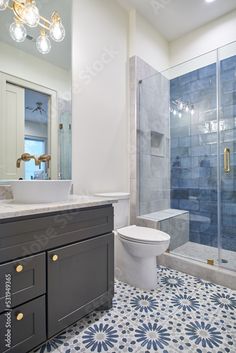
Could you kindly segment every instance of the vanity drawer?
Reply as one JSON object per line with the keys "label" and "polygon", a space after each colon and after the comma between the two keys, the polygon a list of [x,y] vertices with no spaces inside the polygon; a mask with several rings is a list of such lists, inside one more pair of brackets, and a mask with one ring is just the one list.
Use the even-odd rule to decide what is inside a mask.
{"label": "vanity drawer", "polygon": [[0,262],[4,262],[23,257],[61,246],[87,239],[104,234],[110,233],[113,229],[113,209],[112,205],[102,206],[76,210],[59,212],[47,215],[41,214],[29,217],[22,217],[17,219],[0,221]]}
{"label": "vanity drawer", "polygon": [[39,345],[46,340],[46,322],[45,301],[45,297],[43,296],[26,304],[20,306],[16,308],[11,311],[6,312],[0,315],[0,353],[25,353],[30,351],[34,348]]}
{"label": "vanity drawer", "polygon": [[32,256],[15,261],[0,265],[0,313],[9,308],[18,306],[19,305],[37,297],[45,293],[46,291],[46,257],[45,252],[41,254]]}

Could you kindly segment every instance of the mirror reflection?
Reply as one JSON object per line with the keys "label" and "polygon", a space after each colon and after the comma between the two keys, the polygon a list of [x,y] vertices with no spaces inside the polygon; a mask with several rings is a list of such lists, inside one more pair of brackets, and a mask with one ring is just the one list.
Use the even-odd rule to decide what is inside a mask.
{"label": "mirror reflection", "polygon": [[0,134],[0,182],[15,179],[37,180],[58,179],[71,179],[71,44],[71,12],[72,0],[39,0],[35,1],[27,0],[0,0],[0,7]]}

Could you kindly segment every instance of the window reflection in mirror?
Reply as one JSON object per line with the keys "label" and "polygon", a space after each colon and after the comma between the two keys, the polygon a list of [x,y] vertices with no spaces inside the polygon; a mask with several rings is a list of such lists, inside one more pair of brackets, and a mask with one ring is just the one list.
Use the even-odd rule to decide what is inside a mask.
{"label": "window reflection in mirror", "polygon": [[[41,93],[33,90],[25,89],[25,120],[24,139],[25,143],[24,150],[31,155],[38,156],[44,155],[49,153],[48,148],[48,121],[50,121],[50,96]],[[36,180],[34,179],[44,180],[48,179],[50,175],[48,166],[44,163],[41,163],[40,166],[36,166],[33,159],[24,165],[24,179],[29,180]]]}

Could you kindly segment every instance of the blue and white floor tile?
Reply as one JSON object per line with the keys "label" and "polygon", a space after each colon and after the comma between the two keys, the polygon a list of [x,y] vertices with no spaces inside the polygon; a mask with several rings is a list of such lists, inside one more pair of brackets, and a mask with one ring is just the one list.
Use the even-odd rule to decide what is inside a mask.
{"label": "blue and white floor tile", "polygon": [[197,278],[163,267],[157,268],[158,276],[158,288],[153,291],[147,291],[134,288],[126,284],[116,281],[114,303],[113,308],[108,311],[95,311],[40,348],[36,353],[144,353],[152,353],[156,352],[169,353],[236,353],[236,291],[231,290]]}

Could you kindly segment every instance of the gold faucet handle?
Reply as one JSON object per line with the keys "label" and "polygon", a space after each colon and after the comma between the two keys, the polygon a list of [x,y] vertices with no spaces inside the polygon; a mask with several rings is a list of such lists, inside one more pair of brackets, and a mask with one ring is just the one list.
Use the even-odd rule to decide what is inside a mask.
{"label": "gold faucet handle", "polygon": [[29,153],[23,153],[21,156],[21,160],[24,161],[29,161],[33,158],[32,157]]}
{"label": "gold faucet handle", "polygon": [[51,161],[51,156],[52,155],[45,154],[41,155],[38,159],[39,163],[40,163],[42,162],[47,163],[47,167],[49,168],[49,161]]}
{"label": "gold faucet handle", "polygon": [[51,155],[45,154],[41,155],[38,159],[38,160],[43,162],[47,162],[51,160]]}

